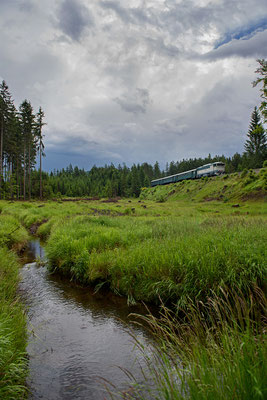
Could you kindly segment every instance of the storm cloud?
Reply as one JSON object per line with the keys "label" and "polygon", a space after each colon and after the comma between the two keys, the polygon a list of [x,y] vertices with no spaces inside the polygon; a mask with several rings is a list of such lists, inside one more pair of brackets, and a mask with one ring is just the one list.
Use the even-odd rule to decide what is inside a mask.
{"label": "storm cloud", "polygon": [[86,7],[77,0],[64,0],[60,7],[58,14],[59,22],[59,28],[67,35],[74,40],[79,40],[86,26],[93,26],[93,18]]}
{"label": "storm cloud", "polygon": [[150,102],[148,90],[144,89],[141,89],[137,88],[134,93],[135,94],[131,95],[127,94],[122,96],[122,98],[115,98],[114,100],[124,111],[135,114],[144,113],[142,114],[146,113],[146,109]]}
{"label": "storm cloud", "polygon": [[89,169],[93,164],[102,165],[109,162],[127,164],[159,161],[162,167],[171,160],[217,154],[231,155],[242,151],[251,113],[254,107],[260,103],[259,87],[253,89],[251,82],[256,78],[257,58],[267,57],[267,5],[265,0],[139,0],[47,0],[44,6],[39,0],[11,0],[0,2],[1,51],[0,56],[0,78],[6,80],[18,106],[26,98],[31,101],[36,111],[42,106],[47,124],[44,129],[47,158],[43,161],[46,169],[65,167],[68,162]]}

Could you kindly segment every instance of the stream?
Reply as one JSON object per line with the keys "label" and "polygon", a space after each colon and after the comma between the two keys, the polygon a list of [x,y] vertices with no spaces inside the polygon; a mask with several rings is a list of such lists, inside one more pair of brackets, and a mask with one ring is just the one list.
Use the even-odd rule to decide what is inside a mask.
{"label": "stream", "polygon": [[110,382],[120,389],[127,389],[127,379],[125,373],[119,367],[127,369],[141,382],[143,378],[141,373],[140,364],[142,360],[140,352],[134,345],[133,334],[147,347],[152,339],[143,327],[133,324],[128,317],[129,313],[136,312],[140,314],[147,313],[143,306],[128,307],[125,299],[114,295],[108,292],[94,294],[92,290],[79,286],[56,274],[50,274],[47,268],[37,265],[36,259],[45,257],[44,250],[37,239],[29,242],[29,249],[25,253],[23,261],[24,265],[21,271],[20,291],[27,310],[29,335],[27,351],[29,356],[29,375],[27,383],[30,391],[29,399],[43,399],[47,400],[70,399],[103,400],[109,398],[104,387],[104,379]]}

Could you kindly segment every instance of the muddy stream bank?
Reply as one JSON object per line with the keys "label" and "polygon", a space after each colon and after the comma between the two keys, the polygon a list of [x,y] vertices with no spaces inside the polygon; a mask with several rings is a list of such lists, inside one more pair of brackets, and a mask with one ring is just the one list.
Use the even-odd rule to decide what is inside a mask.
{"label": "muddy stream bank", "polygon": [[111,382],[119,388],[127,389],[126,376],[118,366],[129,370],[141,383],[143,378],[139,364],[142,360],[139,350],[134,346],[132,332],[143,344],[147,345],[153,341],[146,330],[131,323],[128,317],[130,312],[147,313],[141,305],[129,308],[125,299],[115,296],[110,293],[100,293],[94,294],[91,289],[80,287],[57,275],[51,275],[46,267],[38,267],[36,259],[45,257],[44,250],[37,239],[29,243],[29,249],[25,252],[23,261],[24,265],[21,271],[20,291],[27,310],[28,319],[29,341],[27,350],[29,355],[29,366],[30,374],[27,382],[31,393],[28,399],[63,400],[87,399],[92,400],[103,400],[108,398],[103,386],[102,378]]}

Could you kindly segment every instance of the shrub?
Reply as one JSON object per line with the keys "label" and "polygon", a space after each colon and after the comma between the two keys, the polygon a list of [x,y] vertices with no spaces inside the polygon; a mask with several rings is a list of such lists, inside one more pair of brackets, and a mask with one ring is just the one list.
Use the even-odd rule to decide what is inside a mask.
{"label": "shrub", "polygon": [[166,202],[166,197],[162,195],[160,195],[158,196],[156,201],[160,203],[162,203]]}
{"label": "shrub", "polygon": [[241,173],[240,177],[243,179],[248,173],[248,170],[246,169],[244,169]]}

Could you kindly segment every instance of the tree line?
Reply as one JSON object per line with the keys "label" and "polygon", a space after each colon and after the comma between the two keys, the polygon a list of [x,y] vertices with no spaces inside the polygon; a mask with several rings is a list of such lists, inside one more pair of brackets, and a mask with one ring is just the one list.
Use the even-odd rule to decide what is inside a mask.
{"label": "tree line", "polygon": [[[31,104],[28,100],[24,100],[17,111],[7,85],[4,80],[0,87],[0,198],[22,199],[41,198],[50,198],[64,196],[77,197],[138,197],[142,187],[149,187],[151,180],[197,168],[202,165],[217,161],[226,163],[226,173],[239,172],[245,169],[262,167],[264,162],[267,158],[267,141],[266,132],[263,124],[267,122],[267,61],[258,59],[259,67],[256,72],[259,76],[253,85],[263,84],[261,91],[262,102],[259,108],[255,107],[252,112],[243,154],[236,153],[231,157],[217,155],[212,157],[209,153],[208,157],[184,159],[180,161],[167,163],[165,169],[161,170],[158,161],[153,165],[146,163],[134,165],[130,168],[124,164],[116,167],[112,164],[101,167],[93,166],[89,172],[70,165],[65,169],[55,170],[50,173],[42,171],[42,158],[44,154],[44,146],[42,129],[44,125],[44,113],[41,107],[35,115]],[[36,162],[39,155],[39,169],[36,171]]]}
{"label": "tree line", "polygon": [[[40,171],[42,168],[42,157],[44,154],[44,146],[42,130],[44,124],[44,113],[41,107],[35,115],[30,101],[24,100],[20,105],[18,111],[15,106],[13,98],[5,81],[3,80],[0,86],[0,198],[32,199],[32,174],[35,168],[37,156],[39,155],[40,161]],[[42,198],[42,173],[39,173],[40,176],[38,197]]]}

